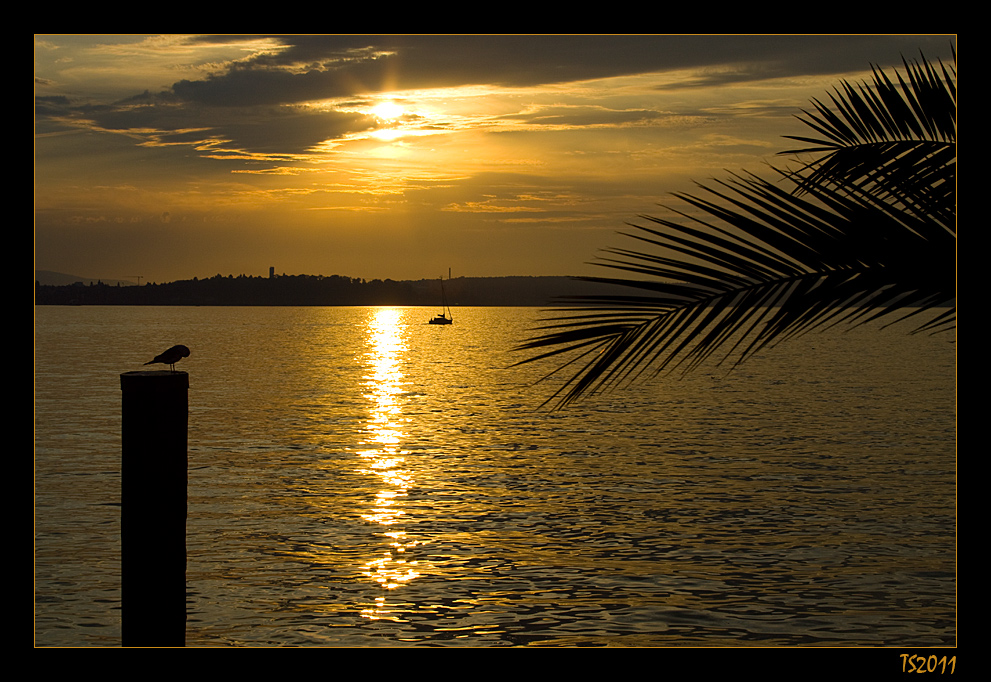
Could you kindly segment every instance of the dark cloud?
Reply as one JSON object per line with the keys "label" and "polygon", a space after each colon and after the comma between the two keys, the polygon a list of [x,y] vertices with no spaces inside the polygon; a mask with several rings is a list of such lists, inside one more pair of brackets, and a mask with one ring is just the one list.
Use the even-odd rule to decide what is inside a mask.
{"label": "dark cloud", "polygon": [[36,116],[50,116],[59,115],[65,113],[70,105],[70,101],[68,97],[57,95],[55,96],[39,96],[35,98],[35,112]]}
{"label": "dark cloud", "polygon": [[[175,82],[172,92],[184,99],[216,105],[238,106],[300,102],[387,90],[484,84],[507,86],[530,86],[679,69],[700,69],[699,77],[688,85],[708,85],[790,75],[840,73],[863,70],[868,63],[899,64],[902,55],[912,58],[922,49],[931,59],[948,55],[953,36],[730,36],[643,35],[385,36],[290,36],[275,36],[285,45],[283,50],[236,63],[226,73],[201,80]],[[236,40],[244,36],[203,36],[206,41]]]}
{"label": "dark cloud", "polygon": [[225,136],[236,141],[237,146],[253,152],[299,154],[326,140],[339,139],[349,134],[375,128],[374,118],[362,114],[329,111],[313,112],[295,110],[289,111],[273,111],[266,116],[247,115],[235,120],[227,119],[216,129]]}
{"label": "dark cloud", "polygon": [[[161,141],[192,143],[202,139],[229,140],[236,148],[254,152],[302,153],[319,142],[370,129],[374,121],[360,114],[311,110],[287,105],[334,98],[362,97],[379,91],[480,84],[520,87],[671,70],[691,70],[695,78],[679,79],[677,87],[707,86],[792,75],[860,71],[880,58],[895,63],[922,50],[930,57],[940,57],[949,50],[952,37],[914,36],[539,36],[379,36],[291,35],[266,37],[281,44],[281,48],[232,63],[223,73],[197,80],[180,80],[166,91],[143,91],[113,104],[74,104],[64,96],[36,97],[36,121],[45,131],[77,119],[114,132],[149,131]],[[532,123],[551,125],[635,124],[657,119],[658,113],[644,110],[614,111],[591,108],[527,113]],[[242,44],[247,36],[191,37],[192,42]]]}
{"label": "dark cloud", "polygon": [[182,103],[170,94],[151,94],[146,92],[113,104],[103,105],[85,104],[73,106],[69,99],[61,96],[36,98],[36,120],[44,130],[52,130],[54,125],[68,126],[73,120],[84,126],[123,133],[131,133],[160,144],[195,144],[209,140],[230,142],[223,146],[254,153],[302,154],[319,143],[376,127],[374,118],[364,114],[342,111],[319,111],[297,107],[260,106],[225,107],[221,109],[200,104]]}

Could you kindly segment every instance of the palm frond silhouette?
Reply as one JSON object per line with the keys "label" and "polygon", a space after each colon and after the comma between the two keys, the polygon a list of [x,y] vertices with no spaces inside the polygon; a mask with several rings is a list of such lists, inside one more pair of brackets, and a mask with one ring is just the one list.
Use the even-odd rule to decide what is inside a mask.
{"label": "palm frond silhouette", "polygon": [[832,108],[815,99],[813,109],[799,115],[819,136],[790,138],[807,145],[781,154],[811,158],[795,170],[772,168],[772,180],[744,172],[700,187],[696,194],[673,194],[686,208],[669,208],[670,217],[644,216],[625,233],[637,247],[608,249],[596,263],[624,274],[618,277],[582,277],[577,279],[623,286],[621,294],[571,297],[516,350],[537,352],[516,365],[564,355],[567,361],[544,378],[571,372],[547,402],[562,407],[580,398],[671,370],[690,371],[707,361],[735,366],[764,348],[812,330],[889,318],[891,322],[930,312],[913,331],[939,332],[955,326],[956,252],[956,66],[933,65],[922,56],[920,62],[903,61],[908,74],[892,79],[875,67],[872,84],[852,85],[844,81],[831,97]]}

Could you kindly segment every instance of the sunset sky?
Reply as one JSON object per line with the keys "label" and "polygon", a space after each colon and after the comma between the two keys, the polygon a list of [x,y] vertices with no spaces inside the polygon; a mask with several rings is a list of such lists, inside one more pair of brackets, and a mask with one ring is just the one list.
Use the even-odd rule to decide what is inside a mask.
{"label": "sunset sky", "polygon": [[814,98],[825,98],[839,79],[868,79],[870,64],[900,68],[902,57],[950,61],[954,36],[934,36],[434,35],[35,35],[35,268],[92,277],[163,282],[224,274],[267,275],[270,265],[279,273],[403,279],[461,276],[588,274],[597,250],[622,243],[615,233],[642,213],[660,213],[671,192],[692,189],[693,183],[740,170],[759,171],[790,143],[781,136],[810,132],[794,116]]}

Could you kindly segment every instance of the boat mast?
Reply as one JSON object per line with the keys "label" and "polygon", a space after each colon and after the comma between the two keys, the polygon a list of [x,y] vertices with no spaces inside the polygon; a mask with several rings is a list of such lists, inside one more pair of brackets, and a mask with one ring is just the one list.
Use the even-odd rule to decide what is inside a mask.
{"label": "boat mast", "polygon": [[[444,295],[444,302],[447,309],[448,314],[451,320],[453,320],[453,314],[450,309],[449,305],[446,300],[446,295]],[[449,266],[449,282],[451,279],[451,269]],[[443,287],[442,289],[442,295],[443,293]]]}
{"label": "boat mast", "polygon": [[441,276],[440,280],[442,296],[442,308],[441,317],[445,317],[445,310],[449,315],[449,319],[453,319],[453,314],[450,314],[450,309],[446,299],[446,292],[443,283],[443,277]]}

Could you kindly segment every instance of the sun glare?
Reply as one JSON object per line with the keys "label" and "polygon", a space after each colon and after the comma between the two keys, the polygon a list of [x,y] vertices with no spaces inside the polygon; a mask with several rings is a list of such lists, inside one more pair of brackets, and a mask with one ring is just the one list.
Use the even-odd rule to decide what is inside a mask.
{"label": "sun glare", "polygon": [[392,101],[383,101],[372,108],[372,113],[379,118],[388,121],[395,120],[404,114],[404,108]]}

